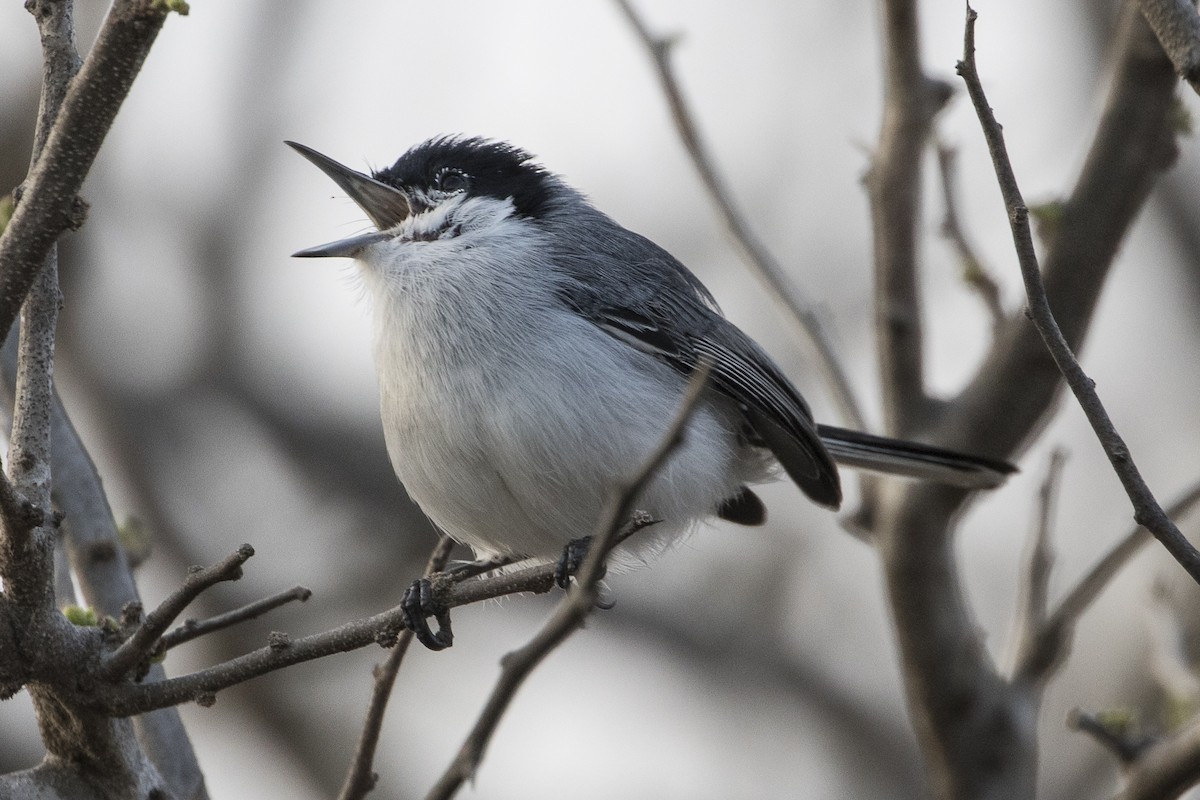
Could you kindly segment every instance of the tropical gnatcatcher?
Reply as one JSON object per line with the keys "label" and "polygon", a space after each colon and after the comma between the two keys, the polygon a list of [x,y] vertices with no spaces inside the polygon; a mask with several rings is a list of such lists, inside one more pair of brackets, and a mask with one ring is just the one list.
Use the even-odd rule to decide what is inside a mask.
{"label": "tropical gnatcatcher", "polygon": [[[633,551],[653,549],[713,515],[742,524],[762,524],[765,508],[748,486],[773,478],[780,466],[812,501],[836,510],[842,497],[836,463],[975,488],[996,487],[1014,468],[1004,462],[817,424],[802,396],[760,347],[725,317],[698,278],[661,247],[616,223],[558,177],[532,162],[529,153],[509,145],[477,138],[441,137],[422,143],[373,176],[355,171],[303,145],[288,143],[335,181],[373,222],[375,231],[297,252],[295,256],[356,258],[373,301],[375,362],[378,369],[383,427],[392,466],[412,497],[438,527],[482,558],[558,557],[568,542],[592,531],[611,489],[635,470],[659,443],[680,402],[689,375],[701,360],[711,363],[710,383],[687,425],[685,438],[636,501],[658,523],[622,546]],[[426,630],[421,640],[432,647],[449,644]]]}

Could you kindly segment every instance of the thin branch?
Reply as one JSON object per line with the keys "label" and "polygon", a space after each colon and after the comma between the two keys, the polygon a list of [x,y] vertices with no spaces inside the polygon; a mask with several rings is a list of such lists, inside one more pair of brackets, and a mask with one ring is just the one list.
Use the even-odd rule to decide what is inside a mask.
{"label": "thin branch", "polygon": [[122,103],[169,12],[169,4],[152,0],[116,0],[78,75],[70,83],[43,150],[22,188],[21,199],[0,239],[0,333],[9,331],[54,242],[62,231],[80,225],[82,211],[76,196]]}
{"label": "thin branch", "polygon": [[98,673],[102,679],[116,680],[147,659],[153,654],[157,642],[166,630],[191,602],[204,591],[218,583],[238,579],[242,576],[242,564],[255,554],[251,545],[244,544],[216,565],[205,568],[193,568],[181,586],[166,598],[154,611],[150,612],[130,637],[119,648],[103,661]]}
{"label": "thin branch", "polygon": [[974,33],[976,14],[968,5],[963,59],[957,69],[964,79],[984,132],[1008,213],[1016,250],[1029,302],[1030,317],[1092,426],[1133,506],[1135,520],[1149,529],[1195,581],[1200,584],[1200,551],[1191,545],[1165,513],[1146,484],[1099,398],[1092,380],[1083,371],[1061,331],[1049,305],[1028,220],[1028,210],[1023,201],[1004,142],[1002,130],[987,101],[975,63]]}
{"label": "thin branch", "polygon": [[[1041,679],[1053,665],[1059,661],[1069,644],[1074,627],[1083,614],[1126,564],[1152,537],[1144,526],[1137,525],[1119,542],[1068,592],[1055,609],[1046,618],[1037,636],[1024,653],[1016,670],[1019,679],[1028,680]],[[1172,518],[1182,518],[1200,505],[1200,482],[1197,482],[1170,505],[1167,512]]]}
{"label": "thin branch", "polygon": [[1142,14],[1154,31],[1159,42],[1171,61],[1176,73],[1200,94],[1200,15],[1194,2],[1190,0],[1137,0]]}
{"label": "thin branch", "polygon": [[1047,609],[1048,587],[1054,559],[1051,540],[1055,508],[1066,454],[1061,448],[1055,448],[1051,453],[1046,475],[1039,492],[1038,515],[1029,543],[1018,599],[1015,642],[1013,658],[1013,672],[1028,662],[1028,652],[1034,647],[1045,624]]}
{"label": "thin branch", "polygon": [[1200,783],[1200,724],[1193,724],[1181,733],[1147,748],[1126,773],[1126,787],[1116,796],[1115,800],[1169,800],[1180,796],[1188,789]]}
{"label": "thin branch", "polygon": [[[140,683],[99,683],[81,698],[82,702],[114,716],[131,716],[192,701],[208,702],[219,691],[274,671],[341,652],[348,652],[372,644],[390,645],[404,628],[405,609],[397,606],[373,616],[349,622],[328,631],[289,641],[285,646],[267,646],[219,664],[182,676]],[[513,594],[546,593],[555,587],[556,564],[530,560],[527,566],[517,566],[501,573],[459,583],[451,583],[443,590],[435,586],[440,604],[449,609]]]}
{"label": "thin branch", "polygon": [[979,297],[987,309],[992,320],[993,334],[997,332],[1007,318],[1001,299],[1000,288],[986,268],[968,239],[958,215],[956,172],[957,149],[939,141],[936,147],[945,211],[941,228],[942,235],[949,240],[959,256],[965,282]]}
{"label": "thin branch", "polygon": [[[1181,711],[1192,705],[1200,695],[1200,677],[1194,669],[1194,637],[1190,631],[1191,603],[1181,603],[1171,582],[1161,575],[1153,584],[1150,600],[1144,614],[1145,626],[1150,638],[1150,671],[1167,707],[1164,711],[1165,727],[1169,731],[1183,721]],[[1194,710],[1188,710],[1188,717],[1194,716]]]}
{"label": "thin branch", "polygon": [[632,478],[624,484],[614,487],[599,521],[588,553],[576,576],[576,581],[544,627],[524,646],[507,654],[501,661],[501,675],[478,719],[454,759],[427,796],[427,800],[445,800],[454,796],[463,783],[473,777],[500,720],[525,680],[547,655],[583,624],[598,600],[598,586],[608,555],[619,539],[622,526],[630,517],[639,494],[674,450],[683,442],[687,422],[701,397],[709,376],[710,365],[705,363],[694,371],[675,418],[655,450]]}
{"label": "thin branch", "polygon": [[[378,778],[372,767],[385,713],[399,669],[413,638],[413,632],[407,629],[402,632],[384,664],[375,668],[375,686],[362,731],[351,766],[347,773],[338,796],[338,800],[362,800],[374,787]],[[443,570],[454,545],[454,540],[442,533],[428,560],[422,575],[428,577]]]}
{"label": "thin branch", "polygon": [[1108,719],[1103,715],[1091,714],[1075,709],[1067,717],[1067,727],[1087,734],[1110,751],[1124,764],[1134,763],[1151,747],[1156,743],[1154,738],[1136,731],[1128,730],[1129,725],[1124,719],[1119,722]]}
{"label": "thin branch", "polygon": [[[1082,348],[1102,290],[1123,241],[1160,175],[1173,163],[1178,152],[1173,115],[1176,77],[1150,29],[1132,2],[1125,2],[1111,48],[1115,63],[1100,117],[1078,177],[1066,197],[1054,235],[1047,241],[1042,276],[1059,326],[1073,348]],[[1046,416],[1062,386],[1062,376],[1038,332],[1022,313],[1011,314],[967,387],[945,406],[945,412],[930,432],[931,440],[942,446],[1005,457],[1024,447]]]}
{"label": "thin branch", "polygon": [[163,635],[154,648],[155,652],[167,651],[177,646],[213,632],[256,618],[290,602],[306,602],[311,596],[311,590],[300,585],[290,589],[245,605],[227,612],[202,620],[187,619],[180,627]]}
{"label": "thin branch", "polygon": [[675,75],[671,60],[671,49],[676,39],[654,35],[628,0],[615,1],[652,59],[660,86],[666,98],[676,130],[699,176],[733,240],[742,250],[752,271],[772,294],[777,303],[788,309],[812,348],[832,397],[847,424],[860,429],[866,428],[862,413],[845,371],[833,348],[831,336],[813,302],[786,269],[774,258],[765,245],[755,234],[734,202],[731,194],[703,142],[697,125]]}

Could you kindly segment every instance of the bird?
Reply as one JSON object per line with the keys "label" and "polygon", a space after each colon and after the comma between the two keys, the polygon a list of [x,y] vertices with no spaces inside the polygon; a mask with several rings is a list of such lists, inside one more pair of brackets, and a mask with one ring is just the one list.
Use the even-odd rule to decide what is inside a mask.
{"label": "bird", "polygon": [[[371,231],[298,251],[296,257],[354,258],[371,301],[382,426],[390,461],[404,488],[438,529],[473,549],[481,564],[528,558],[553,560],[594,529],[608,494],[642,464],[663,437],[694,370],[708,364],[709,380],[685,427],[683,439],[637,498],[636,507],[657,523],[620,545],[627,557],[644,558],[713,516],[744,525],[761,525],[767,510],[751,487],[785,474],[817,505],[836,510],[843,500],[838,464],[977,489],[997,487],[1016,469],[1003,461],[817,423],[800,392],[761,347],[723,314],[710,292],[690,270],[660,246],[623,226],[522,148],[488,138],[446,134],[413,146],[391,165],[367,175],[300,143],[285,142],[335,182],[371,221]],[[406,600],[417,626],[425,625],[421,594],[415,583]],[[426,646],[439,650],[452,640],[426,628],[415,631]]]}

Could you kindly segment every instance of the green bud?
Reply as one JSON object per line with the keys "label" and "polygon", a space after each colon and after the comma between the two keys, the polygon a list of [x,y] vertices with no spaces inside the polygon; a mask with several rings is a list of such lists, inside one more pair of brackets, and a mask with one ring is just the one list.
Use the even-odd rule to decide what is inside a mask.
{"label": "green bud", "polygon": [[74,625],[81,627],[97,627],[99,623],[98,617],[93,609],[72,604],[65,607],[62,612],[67,619]]}

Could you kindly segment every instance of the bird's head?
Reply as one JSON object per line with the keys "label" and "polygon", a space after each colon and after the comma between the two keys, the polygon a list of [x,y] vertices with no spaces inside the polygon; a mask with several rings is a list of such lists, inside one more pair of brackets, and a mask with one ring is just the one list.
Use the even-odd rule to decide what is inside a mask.
{"label": "bird's head", "polygon": [[391,166],[368,175],[348,167],[304,145],[286,142],[333,180],[363,211],[378,230],[296,252],[299,257],[356,257],[367,247],[386,241],[403,243],[443,241],[465,236],[508,220],[539,221],[569,195],[569,191],[559,179],[532,162],[529,153],[507,144],[479,138],[437,137],[410,149]]}

